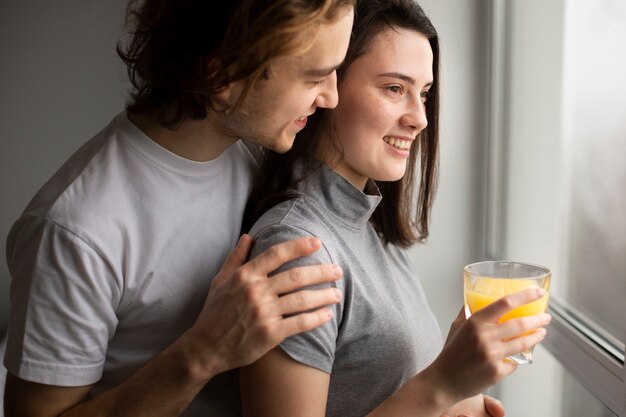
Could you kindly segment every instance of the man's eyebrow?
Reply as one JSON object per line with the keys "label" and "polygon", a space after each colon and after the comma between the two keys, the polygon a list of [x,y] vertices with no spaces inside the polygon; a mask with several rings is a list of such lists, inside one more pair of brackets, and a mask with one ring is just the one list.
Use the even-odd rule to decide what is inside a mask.
{"label": "man's eyebrow", "polygon": [[333,67],[332,67],[317,69],[313,69],[305,71],[305,75],[307,76],[318,77],[324,77],[329,75],[333,72],[343,64],[343,62]]}
{"label": "man's eyebrow", "polygon": [[[387,72],[389,73],[384,73],[377,75],[380,77],[386,77],[397,78],[407,82],[412,85],[416,85],[416,80],[409,76],[401,73],[395,72]],[[433,85],[432,81],[424,85],[424,89]]]}

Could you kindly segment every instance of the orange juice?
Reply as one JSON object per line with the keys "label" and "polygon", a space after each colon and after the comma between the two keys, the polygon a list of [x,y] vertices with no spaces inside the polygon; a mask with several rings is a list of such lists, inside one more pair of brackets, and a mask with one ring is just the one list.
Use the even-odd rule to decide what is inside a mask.
{"label": "orange juice", "polygon": [[[539,314],[546,311],[548,303],[551,273],[548,268],[538,265],[520,262],[491,260],[469,264],[464,267],[464,291],[466,316],[468,317],[492,303],[507,295],[534,288],[543,288],[547,293],[539,299],[511,310],[498,319],[499,323],[512,319]],[[505,360],[520,364],[531,364],[533,347],[527,350],[507,356]],[[523,334],[531,334],[532,330]]]}
{"label": "orange juice", "polygon": [[[482,277],[476,277],[471,284],[466,279],[465,286],[465,302],[471,313],[473,314],[483,308],[506,295],[522,291],[527,289],[540,287],[536,279],[513,279]],[[539,314],[546,311],[549,297],[548,291],[544,296],[537,300],[514,309],[502,316],[499,322],[503,322],[515,318]],[[543,288],[547,291],[549,290],[549,279]]]}

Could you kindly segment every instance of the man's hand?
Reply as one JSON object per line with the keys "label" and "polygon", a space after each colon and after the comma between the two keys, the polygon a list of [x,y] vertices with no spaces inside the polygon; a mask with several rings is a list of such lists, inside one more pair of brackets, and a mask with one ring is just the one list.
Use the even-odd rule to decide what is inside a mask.
{"label": "man's hand", "polygon": [[322,325],[332,318],[331,310],[322,306],[340,302],[341,292],[335,288],[293,292],[307,286],[335,281],[342,276],[341,268],[333,265],[319,265],[300,267],[282,272],[268,279],[270,273],[289,261],[312,254],[322,246],[317,238],[304,238],[279,244],[270,248],[251,261],[246,262],[252,243],[249,235],[243,235],[237,246],[231,253],[213,282],[203,309],[193,327],[181,338],[190,350],[199,378],[209,378],[220,372],[250,364],[264,355],[287,337]]}
{"label": "man's hand", "polygon": [[477,396],[469,398],[458,403],[451,407],[442,417],[504,417],[505,411],[501,402],[496,399],[486,395],[479,394]]}

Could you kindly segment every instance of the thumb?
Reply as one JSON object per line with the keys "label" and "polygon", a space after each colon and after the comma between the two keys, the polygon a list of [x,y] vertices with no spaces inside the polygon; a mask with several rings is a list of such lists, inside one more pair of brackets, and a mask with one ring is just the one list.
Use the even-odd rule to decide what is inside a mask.
{"label": "thumb", "polygon": [[230,253],[226,259],[219,272],[213,281],[212,285],[218,284],[229,278],[234,272],[238,268],[247,261],[252,245],[252,240],[248,234],[243,234],[235,247]]}
{"label": "thumb", "polygon": [[505,413],[504,407],[502,403],[498,400],[494,398],[484,394],[484,401],[485,407],[487,411],[491,417],[504,417]]}

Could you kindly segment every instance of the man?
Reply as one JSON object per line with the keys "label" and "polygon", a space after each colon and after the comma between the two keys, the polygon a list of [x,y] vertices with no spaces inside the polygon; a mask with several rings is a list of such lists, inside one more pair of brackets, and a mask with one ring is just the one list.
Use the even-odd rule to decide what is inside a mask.
{"label": "man", "polygon": [[297,133],[317,107],[334,107],[337,103],[335,70],[345,57],[353,18],[353,0],[273,1],[146,0],[128,7],[135,26],[128,48],[119,48],[135,87],[126,112],[119,115],[105,129],[79,149],[41,189],[12,228],[7,241],[7,257],[12,277],[10,321],[5,365],[8,370],[5,398],[6,416],[129,416],[228,415],[234,411],[218,409],[220,373],[255,361],[287,336],[328,322],[331,312],[321,307],[339,301],[334,290],[296,292],[297,288],[338,279],[342,273],[330,264],[288,271],[268,280],[267,275],[287,261],[310,254],[320,247],[318,240],[299,240],[275,247],[253,260],[245,263],[252,242],[244,234],[237,243],[242,214],[255,170],[254,146],[241,142],[240,138],[279,152],[289,150]]}

